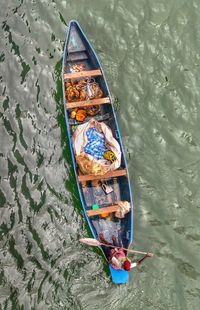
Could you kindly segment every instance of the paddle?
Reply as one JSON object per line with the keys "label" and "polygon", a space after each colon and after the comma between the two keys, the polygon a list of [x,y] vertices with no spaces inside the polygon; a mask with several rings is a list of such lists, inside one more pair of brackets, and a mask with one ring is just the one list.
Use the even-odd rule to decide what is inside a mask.
{"label": "paddle", "polygon": [[[115,248],[119,248],[129,252],[132,253],[146,254],[148,253],[134,250],[130,250],[122,247],[118,247],[113,245],[110,245],[102,243],[95,239],[91,238],[83,238],[79,239],[80,242],[86,244],[90,246],[100,246],[102,245],[108,247]],[[149,253],[148,251],[149,257],[152,257],[153,255],[153,253]]]}

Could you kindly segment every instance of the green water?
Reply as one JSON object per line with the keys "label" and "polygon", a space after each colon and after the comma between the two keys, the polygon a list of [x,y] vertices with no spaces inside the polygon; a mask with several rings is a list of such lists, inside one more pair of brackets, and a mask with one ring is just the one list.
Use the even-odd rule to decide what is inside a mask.
{"label": "green water", "polygon": [[[67,1],[1,0],[0,16],[0,191],[0,309],[38,310],[43,309],[97,309],[110,310],[149,309],[198,310],[200,303],[200,227],[199,223],[200,211],[200,136],[200,79],[199,75],[200,57],[200,2],[196,0],[185,1],[145,0],[71,0]],[[77,19],[93,45],[102,63],[113,98],[117,105],[117,117],[127,158],[135,204],[134,209],[134,244],[138,250],[150,250],[155,253],[154,258],[146,260],[140,268],[131,270],[129,285],[120,286],[112,285],[104,260],[98,251],[81,245],[78,240],[81,236],[88,236],[88,229],[82,212],[72,167],[64,121],[61,84],[61,61],[67,25],[71,19]]]}

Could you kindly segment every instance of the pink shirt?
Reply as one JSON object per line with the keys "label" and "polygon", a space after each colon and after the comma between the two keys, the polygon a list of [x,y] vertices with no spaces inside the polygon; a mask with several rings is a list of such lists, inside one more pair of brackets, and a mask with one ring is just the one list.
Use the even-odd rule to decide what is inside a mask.
{"label": "pink shirt", "polygon": [[109,261],[111,265],[114,269],[122,269],[122,266],[125,260],[126,260],[126,256],[123,250],[121,249],[112,249],[110,252],[110,257]]}

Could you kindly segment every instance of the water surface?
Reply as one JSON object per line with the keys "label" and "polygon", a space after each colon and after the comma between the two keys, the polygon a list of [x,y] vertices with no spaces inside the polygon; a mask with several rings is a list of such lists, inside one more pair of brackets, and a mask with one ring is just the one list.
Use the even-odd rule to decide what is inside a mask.
{"label": "water surface", "polygon": [[[200,128],[200,79],[199,75],[200,57],[200,4],[198,0],[185,1],[111,0],[26,1],[8,0],[1,3],[0,26],[0,142],[0,237],[0,309],[105,309],[114,310],[143,309],[199,309],[200,299],[200,228],[199,224],[200,208],[200,140],[199,136]],[[134,209],[134,244],[138,250],[152,250],[156,256],[146,261],[141,268],[130,272],[129,285],[117,286],[111,283],[105,262],[99,252],[81,245],[78,241],[80,237],[90,235],[82,212],[73,171],[64,121],[61,84],[61,61],[67,25],[71,19],[77,19],[93,45],[102,63],[117,110],[117,116],[127,158],[135,204]]]}

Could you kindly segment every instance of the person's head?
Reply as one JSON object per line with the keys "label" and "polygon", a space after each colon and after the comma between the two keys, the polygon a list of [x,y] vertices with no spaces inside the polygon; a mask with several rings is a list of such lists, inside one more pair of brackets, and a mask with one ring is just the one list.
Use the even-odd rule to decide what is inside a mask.
{"label": "person's head", "polygon": [[122,266],[124,270],[129,271],[130,271],[131,267],[131,263],[130,260],[127,259],[123,264],[123,266]]}

